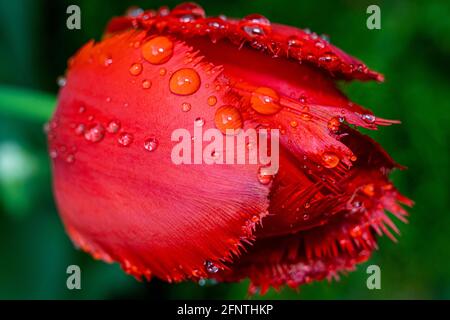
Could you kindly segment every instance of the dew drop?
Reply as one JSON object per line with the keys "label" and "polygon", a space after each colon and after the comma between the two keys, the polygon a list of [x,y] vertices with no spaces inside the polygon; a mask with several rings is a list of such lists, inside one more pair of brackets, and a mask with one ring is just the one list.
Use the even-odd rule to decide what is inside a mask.
{"label": "dew drop", "polygon": [[105,131],[104,127],[101,124],[97,124],[92,126],[84,133],[84,138],[88,141],[93,142],[97,142],[101,141],[104,137],[104,133]]}
{"label": "dew drop", "polygon": [[156,137],[152,136],[153,137],[147,138],[144,142],[144,148],[148,151],[152,152],[152,151],[156,150],[159,144],[159,143]]}
{"label": "dew drop", "polygon": [[353,237],[360,237],[362,233],[362,231],[360,227],[358,226],[356,226],[350,230],[350,235]]}
{"label": "dew drop", "polygon": [[239,129],[243,128],[243,122],[241,114],[238,109],[233,106],[229,105],[224,105],[217,109],[215,115],[214,119],[216,128],[220,130],[223,134],[227,134],[227,129],[228,130],[233,130],[232,133],[237,133]]}
{"label": "dew drop", "polygon": [[136,6],[131,6],[130,9],[129,7],[125,13],[126,16],[132,17],[136,17],[142,14],[144,11],[143,9]]}
{"label": "dew drop", "polygon": [[370,123],[371,124],[375,122],[376,121],[376,117],[374,115],[370,114],[365,114],[361,115],[362,120],[366,122],[366,123]]}
{"label": "dew drop", "polygon": [[207,102],[209,106],[213,106],[216,105],[217,101],[217,100],[216,96],[209,96],[207,100]]}
{"label": "dew drop", "polygon": [[197,4],[190,2],[186,2],[188,3],[183,3],[178,5],[172,10],[171,15],[175,17],[182,18],[186,17],[187,16],[191,17],[192,19],[205,18],[205,12],[203,8]]}
{"label": "dew drop", "polygon": [[309,220],[310,217],[309,214],[304,214],[303,216],[303,220],[306,220],[304,221]]}
{"label": "dew drop", "polygon": [[183,112],[187,112],[191,110],[191,104],[186,102],[182,103],[181,107]]}
{"label": "dew drop", "polygon": [[57,79],[57,85],[60,87],[64,87],[66,85],[67,81],[65,77],[63,76],[59,76]]}
{"label": "dew drop", "polygon": [[205,261],[204,266],[205,264],[205,268],[208,273],[212,273],[213,274],[218,272],[219,270],[219,268],[213,263],[209,261]]}
{"label": "dew drop", "polygon": [[78,111],[80,114],[84,113],[86,110],[87,109],[83,106],[81,106]]}
{"label": "dew drop", "polygon": [[296,128],[298,126],[298,122],[294,120],[292,120],[291,122],[290,120],[290,125],[292,128]]}
{"label": "dew drop", "polygon": [[144,44],[141,49],[143,57],[147,61],[152,64],[162,64],[168,61],[172,57],[174,44],[170,39],[164,36],[158,36],[151,39]]}
{"label": "dew drop", "polygon": [[153,83],[149,80],[146,79],[142,81],[142,87],[143,89],[147,89],[151,88],[152,84]]}
{"label": "dew drop", "polygon": [[132,134],[124,132],[119,135],[118,140],[117,140],[120,146],[127,147],[133,142],[134,138]]}
{"label": "dew drop", "polygon": [[57,150],[53,149],[52,148],[49,152],[49,156],[53,159],[56,159],[58,157],[58,153]]}
{"label": "dew drop", "polygon": [[270,183],[272,181],[273,177],[272,173],[270,171],[269,167],[260,167],[257,174],[258,180],[261,184],[266,185]]}
{"label": "dew drop", "polygon": [[107,127],[107,130],[108,132],[113,134],[118,132],[120,128],[121,125],[119,121],[115,120],[111,120],[113,121],[110,121]]}
{"label": "dew drop", "polygon": [[332,118],[331,118],[327,125],[328,129],[332,132],[334,133],[338,131],[340,126],[341,122],[338,118],[334,117]]}
{"label": "dew drop", "polygon": [[65,159],[66,162],[69,163],[73,163],[75,160],[75,156],[72,154],[68,154]]}
{"label": "dew drop", "polygon": [[243,18],[241,22],[240,22],[242,30],[243,30],[248,34],[251,36],[263,36],[266,32],[270,31],[271,25],[270,21],[265,17],[261,15],[257,14],[250,14]]}
{"label": "dew drop", "polygon": [[86,126],[83,124],[78,124],[75,128],[74,130],[76,135],[82,135],[84,134],[86,130]]}
{"label": "dew drop", "polygon": [[132,64],[129,70],[130,74],[134,76],[141,74],[143,67],[141,63],[136,63]]}
{"label": "dew drop", "polygon": [[159,71],[160,76],[162,76],[166,75],[167,71],[168,70],[164,68],[160,68]]}
{"label": "dew drop", "polygon": [[196,92],[199,88],[201,83],[199,74],[195,70],[191,68],[183,68],[176,71],[171,77],[169,83],[169,87],[172,93],[179,95],[190,95]]}
{"label": "dew drop", "polygon": [[326,152],[322,155],[322,159],[324,163],[324,167],[328,168],[332,168],[336,167],[339,163],[340,159],[339,158],[337,155],[331,152]]}
{"label": "dew drop", "polygon": [[277,93],[273,89],[265,87],[260,87],[253,91],[250,101],[251,107],[257,112],[261,114],[267,115],[271,115],[276,113],[282,109],[282,107],[279,103],[279,97]]}
{"label": "dew drop", "polygon": [[312,117],[309,113],[301,113],[300,116],[301,119],[305,121],[309,121],[313,118]]}

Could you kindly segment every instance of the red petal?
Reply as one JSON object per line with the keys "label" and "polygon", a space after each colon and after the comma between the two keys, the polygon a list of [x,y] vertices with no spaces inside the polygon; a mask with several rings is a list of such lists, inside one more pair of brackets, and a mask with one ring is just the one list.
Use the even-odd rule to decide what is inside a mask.
{"label": "red petal", "polygon": [[271,194],[270,215],[264,219],[256,234],[256,242],[243,257],[231,265],[229,269],[217,275],[218,279],[225,281],[237,281],[247,277],[251,279],[250,293],[258,286],[263,294],[270,286],[277,288],[286,284],[293,287],[315,280],[334,277],[340,272],[353,270],[356,264],[366,261],[373,250],[377,248],[376,237],[385,234],[395,241],[393,233],[400,233],[385,211],[389,211],[404,222],[406,213],[399,203],[412,206],[412,202],[399,194],[387,179],[387,173],[395,165],[382,149],[369,138],[350,130],[344,141],[359,157],[356,165],[348,171],[337,172],[327,169],[307,173],[308,169],[302,170],[304,164],[312,165],[306,161],[302,164],[289,157],[283,157],[279,173],[274,182]]}
{"label": "red petal", "polygon": [[[252,240],[252,230],[267,210],[269,186],[260,184],[257,178],[258,165],[176,165],[171,162],[171,151],[175,143],[170,140],[174,129],[185,128],[192,133],[197,116],[204,119],[203,130],[214,127],[215,108],[208,105],[208,97],[215,96],[218,105],[234,103],[220,70],[201,58],[194,55],[183,43],[175,41],[173,57],[163,65],[152,65],[142,59],[140,46],[148,37],[145,32],[131,31],[109,38],[96,45],[89,43],[74,57],[67,75],[67,85],[61,90],[50,136],[50,148],[58,152],[53,164],[55,193],[59,209],[68,231],[75,243],[105,261],[118,261],[127,272],[137,276],[154,274],[169,281],[194,276],[206,276],[204,262],[211,261],[219,268],[234,255],[238,254],[243,241]],[[197,92],[187,96],[173,95],[169,88],[169,77],[180,68],[193,68],[200,75],[201,85]],[[156,150],[150,152],[145,149],[145,143],[150,136],[159,140]],[[183,103],[190,103],[190,112],[183,112]],[[84,127],[94,131],[77,136]],[[117,122],[110,133],[107,128],[111,121]],[[139,68],[133,64],[143,64]],[[100,138],[100,142],[91,142]]]}
{"label": "red petal", "polygon": [[119,17],[111,20],[106,31],[112,33],[132,28],[140,28],[154,32],[180,35],[185,38],[196,36],[208,36],[213,43],[225,39],[230,41],[236,46],[241,47],[246,44],[273,57],[285,57],[300,62],[306,62],[327,71],[332,75],[338,78],[348,79],[371,80],[383,81],[383,75],[370,70],[360,61],[350,56],[320,37],[316,33],[278,24],[271,24],[264,16],[253,14],[240,20],[221,17],[205,17],[203,10],[196,4],[182,4],[170,12],[165,8],[157,13],[153,11],[146,11],[137,16]]}

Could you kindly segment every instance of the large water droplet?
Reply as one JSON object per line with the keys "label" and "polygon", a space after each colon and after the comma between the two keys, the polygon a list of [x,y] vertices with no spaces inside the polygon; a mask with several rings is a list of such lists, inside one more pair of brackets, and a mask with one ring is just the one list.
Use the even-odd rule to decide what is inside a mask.
{"label": "large water droplet", "polygon": [[173,53],[173,42],[168,38],[164,36],[158,36],[151,39],[144,44],[141,48],[144,59],[153,64],[162,64],[168,61],[172,57]]}
{"label": "large water droplet", "polygon": [[322,159],[324,163],[324,167],[329,168],[333,168],[337,166],[339,164],[340,160],[338,156],[334,153],[330,152],[326,152],[322,154]]}
{"label": "large water droplet", "polygon": [[124,132],[119,135],[118,140],[119,145],[123,146],[124,147],[128,147],[133,142],[134,138],[132,134]]}
{"label": "large water droplet", "polygon": [[267,115],[271,115],[276,113],[282,109],[282,107],[279,103],[279,97],[277,93],[273,89],[265,87],[260,87],[253,91],[250,101],[251,107],[257,112],[261,114]]}
{"label": "large water droplet", "polygon": [[233,133],[237,133],[237,131],[243,127],[243,122],[241,114],[238,109],[233,106],[229,105],[224,105],[217,109],[214,119],[216,128],[220,130],[222,133],[226,134],[228,130],[234,130]]}
{"label": "large water droplet", "polygon": [[156,137],[152,136],[152,137],[147,138],[144,143],[144,148],[148,151],[152,152],[152,151],[156,150],[159,144],[159,143]]}
{"label": "large water droplet", "polygon": [[199,74],[195,70],[191,68],[183,68],[176,71],[171,77],[169,83],[169,87],[172,93],[179,95],[190,95],[194,93],[199,89],[201,82]]}
{"label": "large water droplet", "polygon": [[88,129],[84,134],[84,136],[87,141],[94,142],[98,142],[102,140],[104,136],[105,131],[104,127],[100,124],[96,124],[88,128]]}

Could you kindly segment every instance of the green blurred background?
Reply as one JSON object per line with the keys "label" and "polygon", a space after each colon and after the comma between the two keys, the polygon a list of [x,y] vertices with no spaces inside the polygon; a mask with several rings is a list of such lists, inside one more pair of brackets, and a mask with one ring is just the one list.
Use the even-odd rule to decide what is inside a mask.
{"label": "green blurred background", "polygon": [[[394,172],[392,178],[403,193],[416,201],[408,225],[399,224],[402,234],[397,245],[384,237],[380,241],[381,250],[374,254],[370,261],[338,282],[324,282],[303,286],[299,292],[286,288],[279,293],[272,290],[262,298],[287,299],[398,299],[421,298],[427,299],[450,298],[449,130],[450,48],[450,7],[447,1],[376,1],[324,0],[309,1],[289,0],[228,0],[224,1],[197,1],[212,15],[242,16],[257,11],[273,21],[310,29],[320,34],[329,34],[332,43],[363,60],[371,67],[386,75],[386,83],[344,83],[343,88],[353,100],[372,109],[381,117],[401,119],[403,123],[371,133],[399,162],[409,167],[408,171]],[[56,77],[64,73],[67,58],[92,37],[98,40],[108,20],[113,16],[122,14],[131,4],[150,9],[166,4],[173,8],[177,1],[37,0],[1,1],[0,6],[0,257],[0,298],[9,299],[165,298],[245,298],[248,283],[205,285],[190,283],[170,285],[154,280],[149,283],[141,283],[123,273],[118,266],[95,261],[89,256],[75,249],[64,232],[52,199],[51,176],[42,126],[52,112],[57,91]],[[367,264],[379,264],[382,272],[382,289],[369,291],[366,287],[366,268]],[[66,290],[66,267],[73,263],[82,268],[82,290]],[[82,14],[82,30],[66,30],[66,7],[71,4],[79,4]],[[371,3],[381,6],[382,30],[366,29],[366,9]]]}

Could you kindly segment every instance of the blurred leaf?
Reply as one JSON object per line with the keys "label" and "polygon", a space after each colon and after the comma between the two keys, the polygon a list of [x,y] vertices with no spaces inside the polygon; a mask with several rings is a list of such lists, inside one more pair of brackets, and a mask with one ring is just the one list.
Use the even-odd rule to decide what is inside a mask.
{"label": "blurred leaf", "polygon": [[0,115],[19,117],[26,119],[35,120],[41,122],[47,121],[51,116],[56,104],[56,98],[52,95],[46,93],[19,88],[7,87],[0,87]]}

